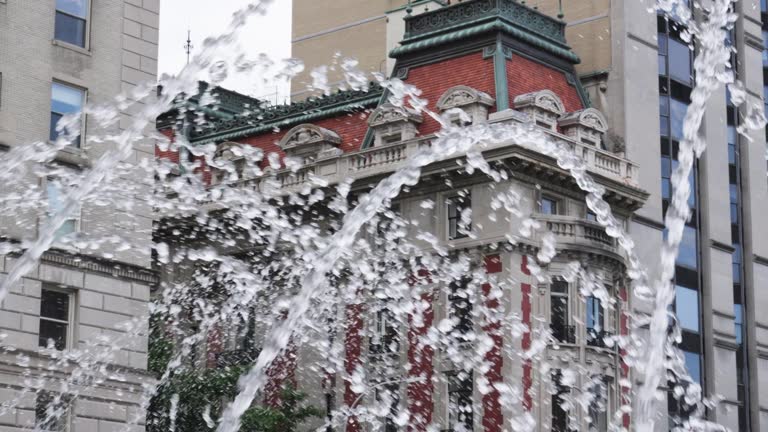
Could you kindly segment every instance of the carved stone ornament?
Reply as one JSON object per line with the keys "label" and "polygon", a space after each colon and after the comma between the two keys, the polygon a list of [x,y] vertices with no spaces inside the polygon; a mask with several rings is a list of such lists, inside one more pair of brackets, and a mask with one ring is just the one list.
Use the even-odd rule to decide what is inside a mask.
{"label": "carved stone ornament", "polygon": [[398,107],[389,103],[385,103],[375,110],[371,115],[368,121],[369,126],[374,127],[393,124],[396,123],[413,123],[418,124],[422,122],[422,116],[417,112],[408,108]]}
{"label": "carved stone ornament", "polygon": [[437,103],[437,107],[441,112],[453,108],[462,108],[469,105],[479,104],[487,106],[492,106],[495,101],[490,95],[475,89],[467,86],[460,85],[448,89],[440,98]]}
{"label": "carved stone ornament", "polygon": [[332,131],[312,124],[301,124],[291,129],[282,139],[278,145],[285,151],[300,147],[323,143],[330,145],[337,146],[341,143],[341,139],[339,135]]}
{"label": "carved stone ornament", "polygon": [[588,108],[573,112],[568,113],[561,117],[558,123],[563,129],[576,125],[582,126],[586,128],[591,129],[599,133],[605,133],[608,129],[607,121],[602,113],[596,109],[592,108]]}
{"label": "carved stone ornament", "polygon": [[548,112],[557,116],[562,115],[565,111],[564,105],[559,97],[553,92],[549,90],[541,90],[539,91],[525,94],[515,97],[514,102],[515,109],[526,111],[526,109],[535,108]]}
{"label": "carved stone ornament", "polygon": [[233,161],[239,159],[243,157],[243,152],[241,149],[241,144],[234,142],[228,141],[222,143],[218,145],[216,150],[215,157],[216,160],[225,161]]}

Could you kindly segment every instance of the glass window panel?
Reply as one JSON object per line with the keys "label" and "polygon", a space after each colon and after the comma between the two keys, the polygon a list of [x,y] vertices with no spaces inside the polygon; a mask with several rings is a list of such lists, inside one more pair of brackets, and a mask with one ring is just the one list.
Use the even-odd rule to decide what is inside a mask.
{"label": "glass window panel", "polygon": [[676,303],[675,303],[677,318],[680,325],[683,329],[689,330],[697,333],[700,331],[699,306],[698,292],[694,290],[680,286],[676,286]]}
{"label": "glass window panel", "polygon": [[69,317],[69,294],[62,292],[43,289],[41,293],[41,308],[40,313],[41,317],[50,318],[65,321],[67,321]]}
{"label": "glass window panel", "polygon": [[668,136],[669,134],[669,118],[665,116],[660,116],[660,127],[661,135],[664,136]]}
{"label": "glass window panel", "polygon": [[88,0],[56,0],[56,9],[63,12],[82,18],[86,18],[88,6]]}
{"label": "glass window panel", "polygon": [[668,40],[668,47],[669,71],[670,77],[686,83],[691,82],[691,51],[687,45],[673,39]]}
{"label": "glass window panel", "polygon": [[53,340],[54,347],[58,350],[64,350],[66,346],[67,330],[68,324],[41,319],[39,325],[39,347],[48,347],[48,340]]}
{"label": "glass window panel", "polygon": [[556,200],[550,198],[542,197],[541,201],[541,205],[540,212],[543,214],[555,215],[558,211],[558,204]]}
{"label": "glass window panel", "polygon": [[671,130],[671,134],[672,138],[677,140],[681,140],[683,136],[683,123],[684,119],[687,109],[687,104],[674,99],[670,99]]}
{"label": "glass window panel", "polygon": [[679,255],[676,262],[677,264],[691,268],[697,268],[697,245],[696,230],[689,226],[685,226],[682,239],[680,246]]}
{"label": "glass window panel", "polygon": [[54,35],[55,39],[81,47],[85,47],[86,21],[83,19],[71,16],[61,12],[56,12],[55,29]]}
{"label": "glass window panel", "polygon": [[[668,75],[667,74],[666,61],[666,56],[659,54],[658,57],[658,74],[664,76]],[[765,52],[764,55],[765,57]]]}
{"label": "glass window panel", "polygon": [[604,324],[603,309],[600,300],[595,297],[591,296],[587,298],[587,328],[599,331],[603,330]]}
{"label": "glass window panel", "polygon": [[684,351],[683,353],[686,366],[691,377],[696,383],[701,383],[700,357],[700,355],[696,353]]}
{"label": "glass window panel", "polygon": [[662,197],[666,199],[671,199],[671,190],[672,188],[670,179],[666,178],[662,178]]}
{"label": "glass window panel", "polygon": [[82,110],[84,95],[84,91],[80,89],[55,82],[52,84],[52,88],[51,111],[61,114],[68,114],[78,112]]}

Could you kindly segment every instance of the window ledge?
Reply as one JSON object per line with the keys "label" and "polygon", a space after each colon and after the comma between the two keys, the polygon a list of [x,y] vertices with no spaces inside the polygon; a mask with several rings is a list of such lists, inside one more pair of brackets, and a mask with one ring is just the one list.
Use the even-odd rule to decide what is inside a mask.
{"label": "window ledge", "polygon": [[[74,51],[83,55],[92,56],[91,51],[85,48],[62,41],[53,38],[52,43],[53,45]],[[1,3],[4,0],[0,0]]]}
{"label": "window ledge", "polygon": [[58,151],[54,158],[54,161],[68,165],[73,165],[79,167],[90,167],[91,163],[86,153],[83,149],[71,147],[67,147]]}

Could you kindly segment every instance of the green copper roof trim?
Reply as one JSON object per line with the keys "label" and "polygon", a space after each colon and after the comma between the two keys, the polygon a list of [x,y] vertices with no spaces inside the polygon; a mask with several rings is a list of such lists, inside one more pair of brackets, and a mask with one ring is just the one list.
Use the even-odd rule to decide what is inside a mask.
{"label": "green copper roof trim", "polygon": [[489,19],[500,18],[525,30],[559,43],[565,43],[565,31],[566,23],[525,5],[516,0],[472,0],[461,2],[457,2],[450,6],[417,15],[406,17],[405,40],[427,37],[481,19]]}
{"label": "green copper roof trim", "polygon": [[346,113],[357,108],[363,108],[372,106],[378,103],[380,96],[376,94],[368,98],[354,101],[347,104],[331,107],[326,109],[286,118],[274,122],[270,122],[247,128],[233,130],[205,135],[194,138],[191,142],[196,145],[200,145],[219,141],[223,141],[250,136],[280,128],[318,120],[333,116],[339,114]]}
{"label": "green copper roof trim", "polygon": [[[403,41],[404,45],[397,47],[390,52],[390,57],[397,58],[416,51],[432,48],[441,45],[446,44],[480,34],[499,30],[503,31],[524,42],[528,43],[554,55],[575,64],[580,63],[580,58],[572,51],[567,46],[551,42],[539,36],[520,29],[507,23],[500,19],[496,20],[460,30],[454,31],[446,34],[425,39],[413,42]],[[479,22],[487,21],[484,19]]]}
{"label": "green copper roof trim", "polygon": [[504,47],[503,43],[499,37],[494,45],[484,48],[484,58],[493,57],[495,90],[496,96],[496,107],[497,111],[502,111],[509,108],[509,96],[507,70],[507,60],[512,58],[512,52],[508,48]]}

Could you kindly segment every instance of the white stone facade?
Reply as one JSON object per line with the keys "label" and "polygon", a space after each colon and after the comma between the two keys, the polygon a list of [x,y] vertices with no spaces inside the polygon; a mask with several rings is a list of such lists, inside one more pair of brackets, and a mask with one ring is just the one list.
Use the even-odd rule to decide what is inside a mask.
{"label": "white stone facade", "polygon": [[[34,269],[15,285],[0,307],[0,334],[5,335],[0,343],[5,347],[0,354],[0,401],[13,401],[21,397],[15,408],[0,417],[0,430],[12,432],[30,429],[35,425],[36,393],[21,394],[25,378],[39,377],[35,365],[49,363],[51,358],[40,352],[41,296],[46,289],[69,296],[66,348],[81,348],[100,337],[106,336],[118,342],[119,348],[102,358],[110,376],[91,385],[71,387],[78,395],[68,408],[65,430],[69,432],[144,431],[144,415],[140,409],[141,383],[147,381],[147,332],[130,337],[118,325],[135,318],[146,317],[150,288],[155,282],[155,275],[149,270],[152,212],[142,196],[150,190],[153,179],[137,169],[135,174],[118,179],[132,192],[123,193],[116,201],[132,203],[131,207],[83,205],[76,222],[77,231],[90,236],[116,235],[126,239],[133,246],[106,259],[89,256],[85,251],[48,252]],[[92,0],[87,3],[85,46],[81,48],[55,39],[56,0],[1,0],[0,9],[0,160],[6,150],[29,143],[48,140],[51,115],[52,82],[57,82],[84,90],[87,104],[109,104],[115,96],[144,82],[154,82],[157,74],[159,0]],[[87,143],[88,136],[113,134],[130,127],[131,117],[143,104],[138,103],[120,114],[119,124],[109,131],[102,130],[85,118],[83,148],[61,151],[54,162],[70,167],[91,165],[112,143]],[[11,241],[35,239],[46,215],[30,211],[0,215],[0,238]],[[44,390],[57,393],[76,365],[71,363],[48,372]],[[154,144],[148,141],[135,143],[133,154],[126,162],[134,164],[153,158]],[[15,262],[15,256],[0,256],[0,278],[4,278]],[[29,175],[23,184],[39,186],[45,192],[45,180]],[[29,357],[30,368],[18,366],[19,354]],[[92,353],[109,351],[103,346]]]}

